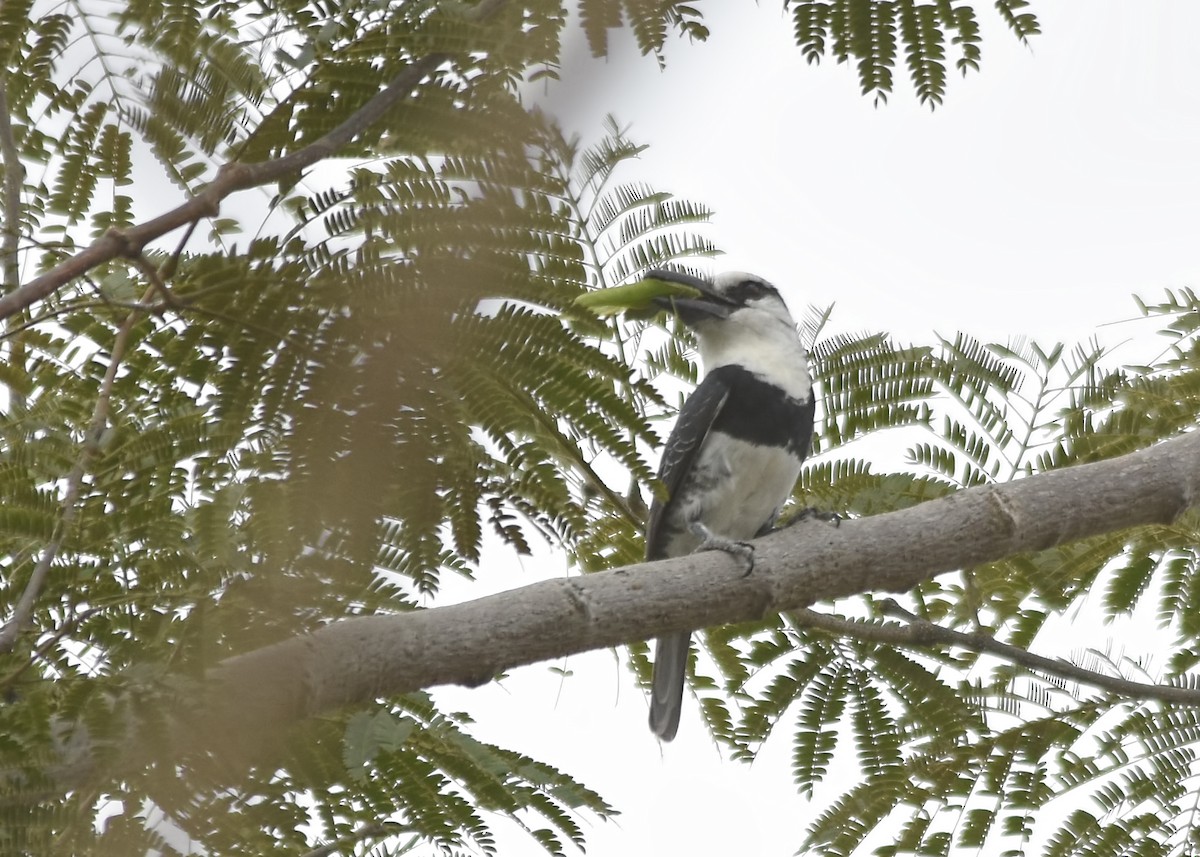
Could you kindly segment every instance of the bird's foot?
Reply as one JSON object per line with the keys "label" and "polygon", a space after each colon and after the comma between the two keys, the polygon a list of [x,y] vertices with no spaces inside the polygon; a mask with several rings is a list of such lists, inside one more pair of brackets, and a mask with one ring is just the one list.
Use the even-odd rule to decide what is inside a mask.
{"label": "bird's foot", "polygon": [[745,568],[742,576],[747,576],[754,570],[754,546],[747,542],[730,539],[716,534],[703,524],[695,521],[691,526],[692,532],[702,538],[701,544],[693,552],[718,551],[726,553],[740,560]]}
{"label": "bird's foot", "polygon": [[831,524],[836,527],[839,526],[844,517],[838,513],[820,510],[814,507],[806,507],[801,509],[797,512],[785,523],[781,529],[785,529],[807,520],[817,520]]}

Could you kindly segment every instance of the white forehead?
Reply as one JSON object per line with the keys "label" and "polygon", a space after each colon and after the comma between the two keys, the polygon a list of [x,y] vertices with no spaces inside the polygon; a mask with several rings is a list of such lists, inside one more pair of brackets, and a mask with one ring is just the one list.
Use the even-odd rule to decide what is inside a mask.
{"label": "white forehead", "polygon": [[712,281],[714,291],[747,308],[758,308],[791,321],[784,301],[777,288],[767,280],[755,274],[741,271],[729,271],[716,275]]}
{"label": "white forehead", "polygon": [[749,281],[755,282],[770,286],[771,285],[768,281],[761,277],[752,273],[741,271],[727,271],[718,274],[714,277],[713,282],[714,287],[723,292],[728,290],[744,282]]}

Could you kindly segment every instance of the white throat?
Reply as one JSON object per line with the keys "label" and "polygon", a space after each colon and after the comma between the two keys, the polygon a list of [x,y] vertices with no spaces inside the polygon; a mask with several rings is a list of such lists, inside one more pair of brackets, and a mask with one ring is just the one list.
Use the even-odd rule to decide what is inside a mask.
{"label": "white throat", "polygon": [[738,365],[782,390],[793,399],[807,400],[812,387],[807,358],[791,320],[758,307],[746,307],[736,311],[724,320],[716,320],[697,326],[697,337],[700,356],[706,373],[721,366]]}

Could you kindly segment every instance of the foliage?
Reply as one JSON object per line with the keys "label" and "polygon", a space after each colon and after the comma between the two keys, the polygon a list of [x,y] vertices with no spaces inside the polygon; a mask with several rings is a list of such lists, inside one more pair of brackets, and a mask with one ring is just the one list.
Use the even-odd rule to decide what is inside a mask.
{"label": "foliage", "polygon": [[[38,237],[42,260],[21,249],[27,267],[49,267],[82,247],[85,234],[132,225],[135,202],[123,190],[156,177],[131,152],[153,149],[163,178],[194,192],[221,161],[282,156],[341,122],[381,80],[429,51],[446,57],[414,99],[344,153],[354,159],[325,173],[298,177],[240,219],[268,218],[250,241],[235,218],[215,219],[209,240],[108,263],[8,324],[0,465],[1,600],[9,618],[48,545],[61,543],[30,622],[0,667],[5,694],[3,758],[14,808],[1,821],[6,852],[161,848],[172,824],[209,851],[306,850],[313,838],[359,847],[403,833],[425,848],[496,850],[489,815],[513,819],[551,854],[580,841],[579,813],[612,814],[600,796],[544,763],[472,739],[461,716],[436,711],[423,696],[386,700],[295,735],[288,760],[230,783],[200,765],[180,780],[170,765],[49,800],[29,815],[62,724],[85,721],[94,736],[118,734],[131,711],[153,731],[156,701],[223,659],[351,615],[421,609],[447,572],[472,575],[485,536],[523,552],[538,538],[577,548],[590,519],[615,519],[636,539],[626,500],[597,476],[592,461],[603,456],[644,483],[651,478],[643,453],[657,440],[643,410],[655,393],[595,340],[604,329],[584,316],[565,326],[560,319],[584,287],[711,247],[686,231],[707,218],[705,209],[640,185],[605,185],[640,149],[612,122],[603,141],[586,151],[522,105],[514,81],[555,64],[563,11],[557,4],[501,5],[484,29],[434,4],[349,4],[335,13],[298,3],[255,12],[238,4],[132,3],[114,18],[4,6],[11,135],[32,170],[22,189],[21,235]],[[68,49],[81,33],[99,48],[103,80],[84,83],[91,60]],[[168,814],[171,824],[142,824],[143,807]]]}
{"label": "foliage", "polygon": [[[66,722],[114,733],[133,709],[154,739],[156,705],[223,659],[350,615],[422,609],[448,572],[474,576],[485,538],[522,552],[546,538],[585,570],[636,561],[657,425],[671,412],[661,375],[695,379],[686,336],[575,314],[572,300],[586,288],[616,286],[649,267],[715,254],[702,230],[708,209],[622,177],[641,149],[614,120],[586,147],[525,106],[519,83],[555,74],[567,8],[547,0],[495,4],[485,24],[472,3],[155,2],[114,5],[3,3],[0,12],[7,131],[24,165],[19,212],[3,212],[5,232],[19,234],[21,275],[32,275],[76,253],[93,237],[160,213],[148,186],[198,192],[222,163],[281,157],[321,137],[410,64],[432,55],[444,58],[405,104],[342,151],[347,161],[284,181],[256,205],[232,199],[204,236],[101,266],[7,325],[0,379],[8,393],[0,426],[0,605],[8,618],[47,545],[62,542],[28,628],[0,661],[0,755],[10,793],[0,814],[0,850],[17,853],[166,850],[172,824],[208,850],[304,852],[319,840],[359,854],[372,847],[495,852],[495,817],[512,820],[551,854],[582,843],[580,816],[614,813],[603,798],[550,764],[473,738],[468,720],[415,693],[305,725],[279,765],[230,779],[220,771],[167,764],[60,796],[47,766]],[[806,843],[821,853],[905,853],[1186,854],[1193,846],[1200,734],[1197,710],[1129,700],[943,645],[908,650],[816,629],[790,616],[707,632],[693,684],[710,731],[736,758],[753,759],[773,734],[787,734],[798,794],[821,795],[833,766],[856,762],[863,777],[813,822]],[[825,336],[821,312],[807,326],[820,396],[816,450],[797,488],[797,503],[872,516],[956,491],[1120,454],[1192,429],[1200,401],[1200,298],[1182,291],[1144,308],[1163,323],[1170,348],[1150,365],[1113,368],[1101,348],[981,343],[963,335],[925,347],[901,346],[882,333]],[[924,620],[1054,654],[1063,616],[1090,607],[1115,628],[1130,615],[1155,620],[1171,648],[1160,664],[1102,647],[1072,656],[1097,673],[1143,672],[1168,685],[1196,686],[1200,574],[1195,514],[1178,521],[1006,559],[921,585],[904,604]],[[803,55],[855,63],[863,92],[886,101],[901,54],[920,102],[941,103],[951,60],[963,75],[981,63],[979,14],[970,3],[793,0],[786,5]],[[579,19],[594,53],[605,53],[609,31],[626,21],[641,51],[663,62],[669,35],[707,36],[697,8],[682,3],[582,0]],[[1021,0],[998,0],[998,16],[1023,41],[1039,31]],[[870,627],[888,622],[885,605],[866,597],[830,606]],[[171,823],[146,826],[138,813],[165,811]],[[904,448],[895,464],[862,449]],[[79,496],[68,503],[66,486],[82,467]],[[645,649],[632,648],[633,669],[645,677]]]}
{"label": "foliage", "polygon": [[[877,104],[885,102],[893,90],[898,51],[902,49],[911,82],[920,103],[933,106],[943,102],[947,76],[947,37],[959,53],[953,64],[962,75],[978,70],[982,59],[979,17],[971,3],[945,1],[925,3],[906,0],[879,3],[874,0],[784,0],[792,15],[795,39],[809,63],[818,63],[824,55],[833,55],[840,64],[854,60],[863,94],[874,95]],[[1024,10],[1029,4],[1023,0],[997,0],[995,7],[1008,28],[1023,41],[1040,32],[1036,16]]]}
{"label": "foliage", "polygon": [[[973,2],[900,0],[783,0],[784,9],[791,14],[794,39],[808,62],[813,64],[830,55],[840,64],[854,61],[862,93],[874,97],[876,104],[885,103],[894,90],[894,74],[901,50],[913,89],[921,104],[938,105],[944,100],[948,72],[947,45],[957,52],[953,67],[963,75],[979,70],[982,59],[981,24]],[[694,40],[705,40],[709,32],[697,7],[673,0],[580,0],[580,18],[592,53],[602,57],[607,51],[609,30],[628,21],[643,54],[654,53],[664,63],[662,52],[668,31],[674,29]],[[1027,0],[995,0],[995,10],[1008,29],[1023,42],[1041,31]]]}

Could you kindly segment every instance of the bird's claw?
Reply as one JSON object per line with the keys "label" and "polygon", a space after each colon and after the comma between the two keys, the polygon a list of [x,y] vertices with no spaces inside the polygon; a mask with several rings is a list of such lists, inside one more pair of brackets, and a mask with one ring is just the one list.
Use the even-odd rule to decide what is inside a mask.
{"label": "bird's claw", "polygon": [[693,531],[704,539],[694,552],[717,551],[726,553],[740,560],[745,566],[743,577],[750,575],[754,568],[754,559],[755,549],[753,545],[747,542],[729,539],[716,534],[703,525],[697,522],[692,527]]}
{"label": "bird's claw", "polygon": [[696,550],[697,552],[706,551],[719,551],[730,555],[741,561],[744,566],[743,577],[749,576],[753,572],[755,564],[755,549],[753,545],[747,542],[726,539],[719,537],[713,537],[704,541]]}

